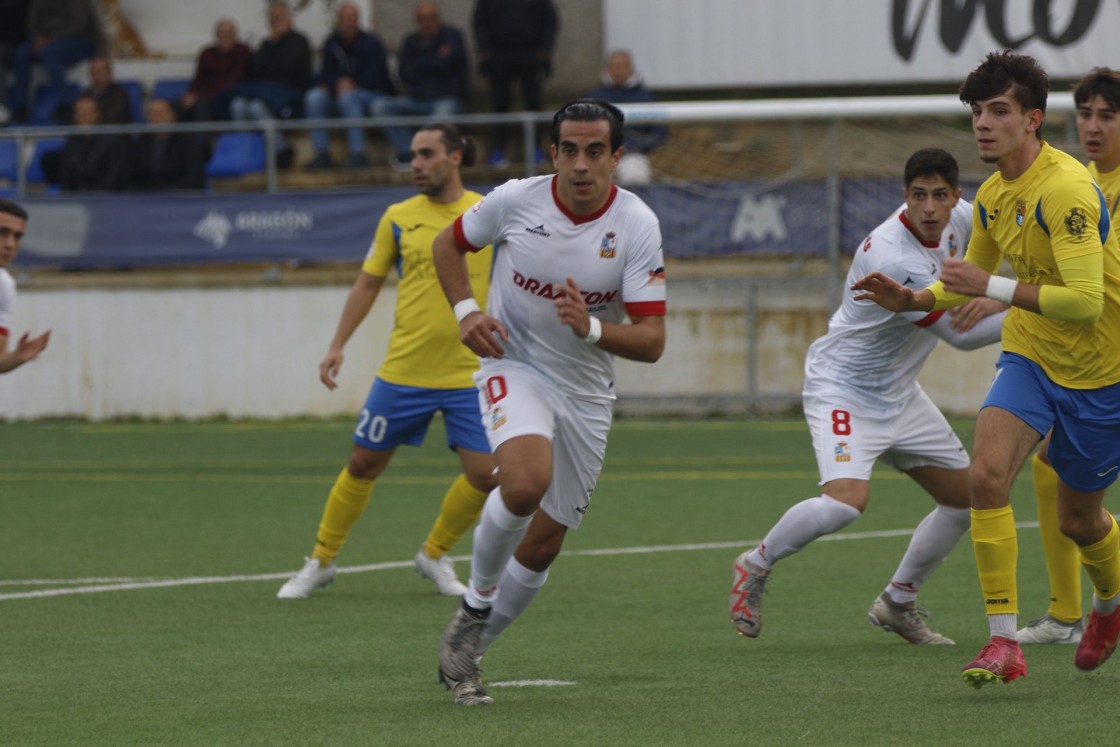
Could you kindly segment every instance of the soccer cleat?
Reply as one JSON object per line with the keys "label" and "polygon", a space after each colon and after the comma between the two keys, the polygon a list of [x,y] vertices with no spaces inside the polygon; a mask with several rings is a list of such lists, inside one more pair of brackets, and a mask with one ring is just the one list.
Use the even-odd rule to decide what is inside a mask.
{"label": "soccer cleat", "polygon": [[1049,615],[1047,615],[1031,622],[1016,633],[1016,638],[1020,644],[1076,644],[1081,641],[1084,628],[1084,622],[1082,618],[1072,623],[1064,623]]}
{"label": "soccer cleat", "polygon": [[913,602],[902,604],[894,602],[885,591],[878,596],[868,610],[868,618],[871,624],[887,632],[894,632],[910,643],[916,645],[956,645],[953,640],[929,628],[922,617],[929,617],[928,611],[919,607]]}
{"label": "soccer cleat", "polygon": [[420,575],[434,582],[441,594],[449,596],[461,596],[466,592],[466,588],[457,578],[453,564],[448,556],[444,555],[437,559],[429,557],[422,547],[415,556],[414,565],[415,571]]}
{"label": "soccer cleat", "polygon": [[761,612],[761,599],[770,571],[752,563],[747,559],[748,551],[741,554],[736,560],[733,567],[733,584],[729,601],[730,616],[736,628],[741,635],[753,638],[760,636],[762,623]]}
{"label": "soccer cleat", "polygon": [[319,560],[314,558],[306,558],[304,566],[290,579],[283,585],[277,593],[277,598],[283,599],[306,598],[317,589],[325,587],[333,582],[337,573],[337,565],[333,562],[324,567],[320,566]]}
{"label": "soccer cleat", "polygon": [[482,686],[478,677],[456,682],[447,678],[441,669],[439,676],[439,682],[452,692],[454,702],[459,705],[467,706],[492,704],[494,700],[490,697]]}
{"label": "soccer cleat", "polygon": [[1120,636],[1120,607],[1111,613],[1102,615],[1095,610],[1091,612],[1087,626],[1075,654],[1075,666],[1084,671],[1089,671],[1103,664],[1113,654]]}
{"label": "soccer cleat", "polygon": [[1021,649],[1017,641],[995,635],[981,650],[973,661],[963,667],[961,672],[964,682],[977,689],[984,685],[1001,681],[1005,683],[1027,675],[1027,665]]}
{"label": "soccer cleat", "polygon": [[484,611],[486,616],[480,617],[468,611],[464,604],[460,603],[456,606],[456,611],[445,630],[439,649],[439,680],[453,689],[459,685],[479,678],[477,659],[482,630],[486,627],[489,610]]}

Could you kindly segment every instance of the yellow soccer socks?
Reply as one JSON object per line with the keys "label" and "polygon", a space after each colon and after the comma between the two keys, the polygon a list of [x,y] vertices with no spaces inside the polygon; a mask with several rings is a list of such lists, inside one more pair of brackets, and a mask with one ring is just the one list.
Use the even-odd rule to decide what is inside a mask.
{"label": "yellow soccer socks", "polygon": [[331,489],[321,520],[312,557],[318,560],[323,567],[335,560],[353,527],[364,511],[371,497],[374,480],[355,477],[344,467]]}
{"label": "yellow soccer socks", "polygon": [[1082,593],[1079,555],[1077,545],[1060,531],[1057,505],[1058,477],[1052,466],[1043,461],[1036,452],[1032,459],[1031,466],[1038,511],[1039,526],[1049,580],[1050,598],[1048,615],[1059,621],[1070,625],[1082,617],[1081,605]]}
{"label": "yellow soccer socks", "polygon": [[[995,509],[971,509],[971,531],[979,578],[989,622],[994,624],[990,616],[1011,616],[1002,620],[1013,625],[1018,609],[1016,569],[1018,551],[1017,536],[1012,507],[1007,506]],[[1014,627],[1010,627],[1010,632],[1000,631],[1006,637],[1014,639]]]}
{"label": "yellow soccer socks", "polygon": [[1080,548],[1081,562],[1093,583],[1095,588],[1094,608],[1099,612],[1106,614],[1116,609],[1120,591],[1120,530],[1113,515],[1108,514],[1111,526],[1105,537],[1093,544]]}
{"label": "yellow soccer socks", "polygon": [[423,546],[424,553],[434,559],[438,559],[451,550],[458,541],[479,517],[488,494],[473,487],[465,475],[461,474],[449,488],[443,500],[440,511]]}

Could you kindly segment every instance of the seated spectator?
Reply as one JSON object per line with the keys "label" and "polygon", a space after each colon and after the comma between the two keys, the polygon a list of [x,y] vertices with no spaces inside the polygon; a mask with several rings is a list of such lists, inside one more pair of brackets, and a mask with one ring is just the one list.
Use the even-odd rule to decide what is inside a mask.
{"label": "seated spectator", "polygon": [[[124,135],[99,135],[83,132],[66,137],[58,163],[58,181],[63,191],[102,191],[123,189],[125,183],[128,143]],[[97,103],[92,97],[81,95],[73,103],[74,126],[84,128],[99,124],[100,115]]]}
{"label": "seated spectator", "polygon": [[15,80],[10,100],[14,119],[24,121],[28,118],[31,93],[32,64],[36,62],[42,63],[49,77],[49,82],[58,103],[69,104],[66,71],[77,63],[92,57],[103,47],[103,38],[98,15],[93,6],[93,0],[31,0],[28,10],[28,40],[16,48],[14,55]]}
{"label": "seated spectator", "polygon": [[[443,23],[437,6],[431,2],[420,2],[415,11],[418,30],[409,34],[404,38],[398,57],[399,76],[408,95],[382,98],[375,101],[373,110],[376,117],[426,115],[441,119],[464,111],[467,94],[468,70],[463,35],[459,29]],[[387,127],[385,131],[394,151],[391,157],[391,165],[400,171],[411,170],[411,145],[412,133],[406,127]]]}
{"label": "seated spectator", "polygon": [[0,26],[0,126],[6,124],[11,117],[7,99],[8,87],[8,69],[13,60],[16,48],[28,40],[27,20],[29,0],[0,0],[0,18],[3,22]]}
{"label": "seated spectator", "polygon": [[229,118],[228,106],[218,106],[221,94],[245,78],[251,54],[249,47],[240,41],[236,24],[232,19],[224,18],[217,22],[214,31],[216,43],[203,49],[198,58],[195,73],[185,94],[179,99],[180,119],[187,121],[209,121]]}
{"label": "seated spectator", "polygon": [[[338,8],[336,31],[326,39],[322,49],[322,63],[318,84],[305,94],[305,115],[312,119],[321,119],[336,114],[349,119],[369,116],[371,106],[380,98],[394,92],[383,44],[377,36],[360,29],[358,7],[348,1]],[[360,167],[368,165],[363,128],[355,127],[347,130],[347,166]],[[307,168],[328,168],[333,165],[329,150],[329,135],[327,130],[315,127],[310,134],[315,154]]]}
{"label": "seated spectator", "polygon": [[[141,190],[200,189],[205,188],[205,169],[208,158],[207,146],[198,133],[155,131],[140,136],[132,143],[130,188]],[[177,121],[171,102],[159,98],[149,100],[146,106],[147,121],[153,125],[172,125]]]}
{"label": "seated spectator", "polygon": [[[615,181],[622,185],[648,184],[652,179],[652,170],[648,155],[667,140],[667,129],[664,125],[624,126],[623,135],[623,154],[615,174]],[[588,93],[588,97],[601,99],[614,103],[642,103],[656,101],[655,97],[645,88],[641,74],[635,71],[630,53],[623,50],[617,50],[610,53],[602,77],[602,86]]]}
{"label": "seated spectator", "polygon": [[81,93],[94,99],[98,103],[101,124],[128,124],[133,123],[132,102],[127,90],[113,79],[113,71],[109,59],[104,56],[95,56],[90,60],[89,67],[90,86]]}
{"label": "seated spectator", "polygon": [[[268,6],[270,34],[250,57],[246,79],[228,89],[222,97],[228,97],[231,119],[238,121],[268,121],[278,118],[299,117],[304,93],[311,85],[311,52],[307,37],[292,28],[291,11],[285,3],[277,2]],[[278,131],[274,143],[279,167],[286,168],[291,165],[293,152],[282,132]]]}

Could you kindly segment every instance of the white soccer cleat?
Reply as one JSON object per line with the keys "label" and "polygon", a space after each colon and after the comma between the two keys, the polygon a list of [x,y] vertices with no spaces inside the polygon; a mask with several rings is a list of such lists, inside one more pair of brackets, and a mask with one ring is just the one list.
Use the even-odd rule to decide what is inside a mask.
{"label": "white soccer cleat", "polygon": [[445,555],[437,559],[432,558],[421,548],[415,557],[414,566],[417,573],[435,583],[440,593],[449,596],[461,596],[466,593],[466,588],[458,579],[452,562],[449,557]]}
{"label": "white soccer cleat", "polygon": [[1081,640],[1084,628],[1084,621],[1082,617],[1073,623],[1065,623],[1047,615],[1031,622],[1016,633],[1016,638],[1020,644],[1078,644]]}
{"label": "white soccer cleat", "polygon": [[314,558],[306,558],[303,567],[290,579],[283,585],[277,593],[277,599],[288,599],[307,598],[317,589],[325,587],[334,581],[337,571],[337,565],[333,562],[324,567],[320,565],[319,560]]}

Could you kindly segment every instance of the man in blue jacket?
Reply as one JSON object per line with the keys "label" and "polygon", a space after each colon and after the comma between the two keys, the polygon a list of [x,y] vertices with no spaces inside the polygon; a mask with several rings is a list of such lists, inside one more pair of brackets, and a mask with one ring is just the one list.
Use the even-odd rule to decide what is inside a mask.
{"label": "man in blue jacket", "polygon": [[[615,182],[624,185],[646,184],[652,180],[652,170],[648,155],[666,141],[669,132],[664,125],[624,126],[623,135],[623,154],[615,173]],[[587,94],[588,98],[598,98],[614,103],[646,103],[656,101],[655,96],[645,87],[643,77],[635,68],[631,54],[624,50],[614,50],[608,57],[606,66],[602,73],[602,85]]]}
{"label": "man in blue jacket", "polygon": [[[371,107],[378,98],[392,94],[393,88],[383,44],[377,36],[360,28],[358,7],[352,3],[343,3],[338,10],[336,31],[325,40],[322,50],[322,65],[317,85],[307,91],[304,98],[305,114],[309,119],[319,119],[334,115],[349,118],[365,117],[371,113]],[[368,166],[363,129],[359,127],[347,128],[347,167]],[[315,154],[307,168],[330,168],[333,164],[329,151],[329,135],[326,129],[316,128],[310,132]]]}
{"label": "man in blue jacket", "polygon": [[[440,120],[463,111],[466,103],[468,78],[467,61],[463,35],[459,29],[443,23],[436,3],[424,1],[418,4],[416,11],[417,30],[405,36],[399,52],[399,76],[407,95],[378,98],[372,108],[376,117],[427,115]],[[412,134],[407,127],[387,127],[384,132],[394,148],[389,163],[398,170],[405,171],[411,169],[411,157],[410,153]]]}

